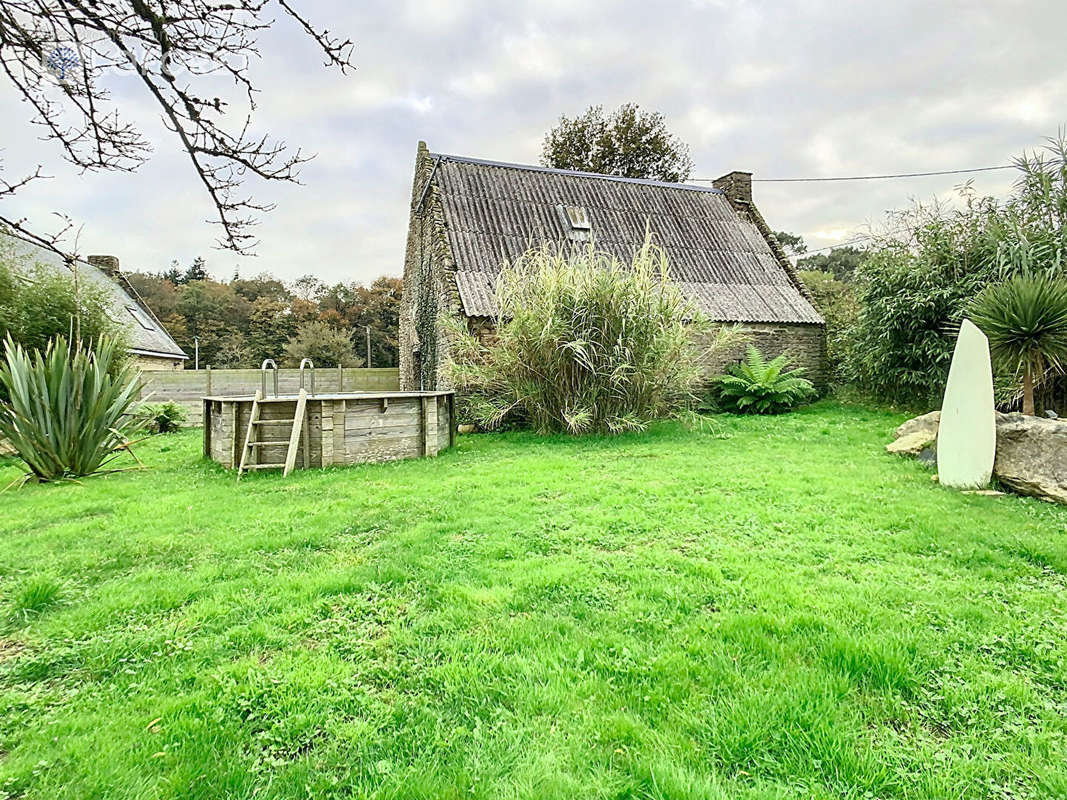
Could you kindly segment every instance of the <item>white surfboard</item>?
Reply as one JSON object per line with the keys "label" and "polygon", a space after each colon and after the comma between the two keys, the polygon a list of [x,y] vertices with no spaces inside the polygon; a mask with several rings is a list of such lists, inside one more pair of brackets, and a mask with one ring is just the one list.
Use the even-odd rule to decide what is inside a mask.
{"label": "white surfboard", "polygon": [[964,319],[962,323],[952,359],[945,391],[937,440],[937,461],[939,481],[942,485],[964,489],[984,488],[989,483],[995,458],[996,434],[992,371],[987,337],[970,320]]}

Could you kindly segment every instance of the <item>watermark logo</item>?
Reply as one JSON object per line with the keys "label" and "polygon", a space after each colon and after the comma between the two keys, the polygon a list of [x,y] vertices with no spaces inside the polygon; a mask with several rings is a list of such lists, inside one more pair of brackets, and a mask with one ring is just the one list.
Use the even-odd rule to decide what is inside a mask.
{"label": "watermark logo", "polygon": [[43,68],[61,82],[66,82],[69,73],[81,65],[81,60],[77,51],[73,48],[65,45],[61,45],[54,48],[48,53],[43,62]]}
{"label": "watermark logo", "polygon": [[170,53],[161,54],[148,50],[123,52],[124,58],[113,58],[105,54],[101,57],[92,42],[83,48],[79,42],[58,43],[42,53],[40,64],[42,78],[66,86],[70,83],[90,82],[104,75],[127,75],[132,72],[148,76],[163,76],[168,82],[183,76],[197,77],[223,71],[233,74],[243,72],[248,66],[248,55],[241,53],[208,52],[177,55]]}

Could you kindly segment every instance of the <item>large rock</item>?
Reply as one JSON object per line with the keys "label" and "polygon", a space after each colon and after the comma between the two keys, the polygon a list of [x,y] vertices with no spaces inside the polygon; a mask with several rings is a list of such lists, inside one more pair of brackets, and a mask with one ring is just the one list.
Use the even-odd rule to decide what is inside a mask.
{"label": "large rock", "polygon": [[904,434],[886,446],[886,451],[896,455],[919,456],[924,450],[936,443],[937,432],[936,427],[932,432],[928,430],[920,430]]}
{"label": "large rock", "polygon": [[897,428],[895,432],[895,441],[886,446],[887,451],[894,454],[918,456],[936,442],[941,412],[933,411],[907,421]]}
{"label": "large rock", "polygon": [[[1001,483],[1019,493],[1067,504],[1067,421],[1028,416],[1017,413],[1006,414],[998,413],[996,417],[997,445],[994,473]],[[907,421],[895,430],[895,441],[886,446],[887,451],[896,454],[917,456],[922,460],[928,460],[936,441],[941,412],[935,411]]]}
{"label": "large rock", "polygon": [[1016,413],[997,415],[997,448],[994,472],[1001,482],[1020,493],[1067,504],[1067,422]]}

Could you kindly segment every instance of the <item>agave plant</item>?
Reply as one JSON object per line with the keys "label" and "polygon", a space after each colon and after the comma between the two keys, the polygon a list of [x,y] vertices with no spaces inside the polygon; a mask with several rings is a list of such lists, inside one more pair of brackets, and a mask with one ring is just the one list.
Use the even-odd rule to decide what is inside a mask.
{"label": "agave plant", "polygon": [[988,337],[992,358],[1000,367],[1022,377],[1023,413],[1031,415],[1035,414],[1034,381],[1048,370],[1061,371],[1067,362],[1067,280],[1045,274],[1019,275],[986,288],[973,301],[968,316]]}
{"label": "agave plant", "polygon": [[731,367],[728,374],[721,376],[717,381],[718,405],[723,410],[739,413],[773,414],[785,412],[814,395],[815,391],[812,383],[801,376],[804,370],[800,368],[786,370],[789,360],[787,355],[782,354],[768,362],[757,348],[749,346],[744,361]]}
{"label": "agave plant", "polygon": [[73,347],[62,337],[51,340],[44,351],[28,352],[9,338],[6,342],[4,361],[0,363],[0,384],[8,397],[0,403],[0,438],[6,438],[31,475],[42,481],[81,477],[101,472],[106,465],[128,449],[131,435],[138,430],[139,422],[131,412],[140,388],[136,374],[129,365],[122,364],[124,353],[115,341],[103,338],[91,349]]}

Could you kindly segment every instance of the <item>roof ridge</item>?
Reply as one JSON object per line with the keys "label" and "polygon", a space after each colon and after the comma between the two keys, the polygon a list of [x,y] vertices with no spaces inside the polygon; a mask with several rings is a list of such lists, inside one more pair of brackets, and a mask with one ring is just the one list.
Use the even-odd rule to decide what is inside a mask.
{"label": "roof ridge", "polygon": [[674,189],[682,189],[706,193],[723,195],[722,191],[712,187],[639,178],[632,178],[577,170],[561,169],[541,166],[499,161],[439,153],[430,153],[431,157],[440,159],[444,162],[448,161],[536,172],[565,175],[652,186]]}

